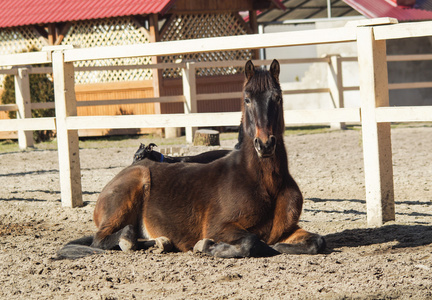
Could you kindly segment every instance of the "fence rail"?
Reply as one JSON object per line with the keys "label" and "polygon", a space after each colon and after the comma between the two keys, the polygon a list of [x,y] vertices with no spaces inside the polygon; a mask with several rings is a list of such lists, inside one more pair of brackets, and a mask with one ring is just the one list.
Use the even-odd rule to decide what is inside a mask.
{"label": "fence rail", "polygon": [[[214,99],[221,97],[239,97],[239,93],[229,93],[225,95],[209,94],[197,94],[196,89],[195,67],[207,66],[207,63],[185,62],[181,64],[183,85],[183,95],[179,96],[148,99],[144,101],[179,101],[184,103],[184,114],[164,115],[83,116],[77,116],[77,106],[143,101],[138,99],[107,101],[85,101],[77,103],[74,90],[74,72],[73,61],[146,56],[155,56],[224,50],[249,49],[329,43],[357,42],[358,58],[330,57],[315,59],[315,62],[326,62],[329,66],[329,88],[304,90],[300,92],[330,92],[336,108],[323,110],[303,110],[285,111],[286,124],[336,122],[360,122],[362,126],[363,147],[365,170],[365,184],[367,208],[367,217],[369,225],[380,225],[395,218],[391,139],[390,132],[390,122],[405,122],[432,121],[432,106],[389,107],[388,88],[402,88],[401,85],[388,85],[387,60],[400,60],[400,57],[386,57],[386,39],[397,39],[424,36],[432,36],[432,22],[425,22],[397,24],[391,19],[376,19],[363,22],[359,26],[292,32],[202,39],[148,44],[142,45],[79,49],[52,48],[48,51],[0,56],[0,66],[19,68],[0,71],[15,75],[16,105],[1,105],[0,110],[17,110],[19,119],[11,120],[0,120],[0,131],[18,130],[20,147],[25,147],[29,142],[29,134],[31,130],[42,129],[57,129],[57,135],[62,205],[74,207],[82,205],[81,176],[80,168],[77,129],[106,128],[185,127],[189,141],[196,126],[219,126],[238,125],[240,121],[240,113],[197,113],[197,100]],[[41,104],[25,105],[31,102],[28,90],[28,74],[35,72],[46,72],[53,71],[55,99],[55,118],[43,118],[31,119],[30,109],[45,107]],[[341,62],[357,60],[359,65],[361,104],[359,108],[343,108],[343,91],[358,89],[357,87],[343,87],[342,83]],[[52,70],[48,67],[29,69],[25,69],[27,65],[52,63]],[[430,87],[429,83],[411,83],[402,87]],[[142,68],[158,68],[162,65],[147,65]],[[288,60],[287,64],[301,61]],[[301,91],[288,91],[284,93],[295,93]],[[170,63],[170,67],[178,67]]]}

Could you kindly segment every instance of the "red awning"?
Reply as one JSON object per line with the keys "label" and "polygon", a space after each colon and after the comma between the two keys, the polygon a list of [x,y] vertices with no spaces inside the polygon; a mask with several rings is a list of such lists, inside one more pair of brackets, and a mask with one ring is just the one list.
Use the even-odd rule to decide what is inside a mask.
{"label": "red awning", "polygon": [[176,0],[124,0],[120,1],[116,0],[18,0],[2,0],[2,6],[0,12],[0,27],[11,27],[28,25],[33,24],[42,24],[81,20],[106,18],[133,15],[137,15],[157,13],[165,13]]}
{"label": "red awning", "polygon": [[431,20],[432,20],[432,11],[415,8],[409,8],[398,6],[394,2],[385,0],[342,0],[363,15],[369,18],[390,17],[395,18],[399,21]]}

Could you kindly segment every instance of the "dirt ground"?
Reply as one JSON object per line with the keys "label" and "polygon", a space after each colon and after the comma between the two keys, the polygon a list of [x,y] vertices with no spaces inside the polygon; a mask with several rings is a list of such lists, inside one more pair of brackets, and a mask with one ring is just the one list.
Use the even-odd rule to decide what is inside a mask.
{"label": "dirt ground", "polygon": [[[99,192],[110,179],[132,161],[132,157],[139,144],[139,140],[127,147],[105,148],[80,150],[84,207],[72,209],[61,207],[57,153],[54,149],[24,152],[0,153],[0,299],[145,299],[347,299],[432,299],[432,126],[417,126],[392,129],[394,176],[397,220],[379,228],[368,228],[366,221],[366,210],[362,153],[361,132],[357,130],[340,131],[312,134],[296,134],[285,137],[291,172],[301,188],[305,198],[301,224],[306,229],[326,236],[328,247],[326,254],[314,255],[281,255],[269,258],[221,259],[187,253],[158,254],[148,250],[129,253],[114,251],[75,260],[54,260],[57,250],[68,241],[95,232],[92,215]],[[209,149],[200,147],[183,147],[185,153],[196,153]],[[235,140],[223,141],[223,148],[233,147]]]}

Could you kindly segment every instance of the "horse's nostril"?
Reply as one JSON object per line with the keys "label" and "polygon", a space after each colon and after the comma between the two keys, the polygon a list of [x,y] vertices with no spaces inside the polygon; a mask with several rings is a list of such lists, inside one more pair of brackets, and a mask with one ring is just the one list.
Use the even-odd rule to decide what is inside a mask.
{"label": "horse's nostril", "polygon": [[259,151],[261,149],[260,142],[258,138],[255,138],[254,141],[254,145],[255,149]]}
{"label": "horse's nostril", "polygon": [[271,137],[270,135],[269,144],[270,146],[274,146],[276,143],[276,137],[272,135]]}

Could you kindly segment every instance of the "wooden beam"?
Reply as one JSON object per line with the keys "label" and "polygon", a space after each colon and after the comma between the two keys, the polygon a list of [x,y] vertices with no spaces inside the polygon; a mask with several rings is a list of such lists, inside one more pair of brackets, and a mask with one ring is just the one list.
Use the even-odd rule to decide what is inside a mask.
{"label": "wooden beam", "polygon": [[33,118],[29,119],[4,119],[0,120],[0,131],[13,131],[20,130],[24,131],[45,130],[55,130],[56,128],[55,122],[55,118]]}
{"label": "wooden beam", "polygon": [[[204,127],[221,126],[238,126],[241,116],[241,112],[228,112],[224,113],[202,113],[180,114],[165,114],[159,115],[155,114],[143,115],[91,116],[72,116],[67,118],[66,123],[68,129],[78,130],[81,129],[112,129],[135,128],[183,127],[196,127],[200,126]],[[293,110],[288,110],[284,111],[285,125],[314,124],[328,123],[332,121],[339,122],[347,122],[356,123],[361,121],[359,108],[342,108],[338,109]]]}
{"label": "wooden beam", "polygon": [[149,31],[146,27],[146,19],[142,16],[132,16],[132,21],[133,21],[135,25],[141,33],[142,34],[150,41],[151,40],[151,36]]}
{"label": "wooden beam", "polygon": [[398,39],[407,38],[428,36],[432,36],[432,21],[425,21],[421,22],[404,23],[389,25],[377,26],[373,28],[374,34],[376,40],[381,40]]}
{"label": "wooden beam", "polygon": [[19,66],[24,65],[39,64],[50,63],[51,61],[50,56],[47,52],[43,51],[41,52],[33,52],[13,54],[0,55],[0,66]]}
{"label": "wooden beam", "polygon": [[376,109],[376,116],[377,122],[432,122],[432,106],[413,106],[415,107],[407,106],[401,107],[381,107]]}
{"label": "wooden beam", "polygon": [[[257,15],[256,10],[250,10],[249,13],[249,22],[250,30],[252,34],[258,34],[258,26]],[[254,49],[252,50],[253,58],[258,59],[259,57],[259,53],[260,49]]]}
{"label": "wooden beam", "polygon": [[52,56],[53,72],[55,99],[56,126],[57,132],[57,140],[59,161],[60,179],[62,205],[66,207],[75,207],[83,205],[82,196],[81,175],[80,168],[78,130],[70,130],[67,125],[67,119],[68,117],[77,115],[76,101],[74,89],[74,72],[73,63],[64,62],[63,52],[59,51],[53,51]]}
{"label": "wooden beam", "polygon": [[358,60],[360,75],[360,89],[363,145],[365,180],[367,211],[367,218],[369,226],[380,226],[384,223],[395,219],[395,211],[393,177],[392,156],[390,123],[377,123],[376,112],[377,107],[389,107],[388,80],[386,54],[386,40],[375,40],[372,27],[357,27],[358,41]]}
{"label": "wooden beam", "polygon": [[[149,14],[149,25],[150,43],[155,43],[160,41],[160,34],[158,22],[158,14]],[[153,97],[159,97],[162,95],[161,93],[162,79],[163,81],[162,74],[163,70],[155,69],[153,71]],[[155,113],[161,113],[161,107],[160,102],[156,102],[158,103],[154,103],[154,107]],[[157,64],[161,62],[161,58],[158,56],[152,56],[152,64]]]}
{"label": "wooden beam", "polygon": [[44,46],[49,45],[48,38],[48,32],[42,27],[38,25],[32,25],[30,27],[35,34],[35,35],[39,36],[39,39]]}
{"label": "wooden beam", "polygon": [[72,24],[71,22],[67,22],[67,23],[61,25],[59,28],[58,32],[59,32],[57,37],[54,43],[54,45],[60,45],[66,35],[69,31],[72,26]]}
{"label": "wooden beam", "polygon": [[[340,59],[342,57],[339,55],[331,55],[330,58],[330,62],[327,66],[327,76],[330,93],[331,98],[333,103],[333,107],[338,108],[343,108],[344,106],[343,80],[342,75],[342,63]],[[345,123],[333,122],[330,125],[331,129],[339,130],[346,129]]]}
{"label": "wooden beam", "polygon": [[171,14],[165,17],[165,21],[161,28],[160,27],[159,35],[161,39],[169,28],[169,25],[173,22],[176,17],[176,14]]}
{"label": "wooden beam", "polygon": [[232,112],[230,113],[206,113],[184,114],[165,114],[143,115],[91,116],[93,117],[80,116],[68,117],[66,121],[67,125],[67,128],[76,130],[83,129],[100,129],[115,128],[119,129],[124,128],[149,128],[172,127],[194,127],[201,126],[206,127],[218,125],[219,126],[236,126],[240,123],[241,113],[239,112]]}
{"label": "wooden beam", "polygon": [[51,23],[52,24],[48,24],[48,44],[51,45],[55,45],[56,39],[57,39],[56,32],[56,28],[55,24]]}
{"label": "wooden beam", "polygon": [[[28,70],[25,68],[18,69],[18,74],[14,76],[15,88],[15,96],[16,104],[18,107],[17,115],[17,119],[31,119],[32,115],[31,110],[30,84]],[[31,131],[18,130],[18,138],[19,148],[23,150],[34,145],[33,136],[33,132]]]}
{"label": "wooden beam", "polygon": [[0,107],[0,111],[17,111],[18,109],[18,108],[17,104],[1,104]]}
{"label": "wooden beam", "polygon": [[[186,68],[182,68],[182,74],[183,94],[185,98],[184,107],[184,111],[185,115],[193,113],[197,113],[197,102],[196,79],[196,69],[193,62],[186,63]],[[186,127],[185,130],[186,138],[186,142],[192,143],[195,132],[197,128],[195,127]]]}
{"label": "wooden beam", "polygon": [[157,102],[162,103],[185,102],[185,99],[183,95],[179,95],[175,96],[165,96],[154,98],[139,98],[125,99],[105,100],[83,101],[78,101],[77,104],[78,107],[90,106],[113,105],[137,104],[148,103],[153,103]]}
{"label": "wooden beam", "polygon": [[75,61],[124,57],[157,56],[182,54],[186,54],[194,52],[207,52],[231,50],[252,49],[287,46],[310,45],[325,43],[329,43],[348,42],[356,40],[356,31],[351,28],[340,27],[340,28],[319,29],[296,32],[270,33],[257,35],[233,36],[210,38],[206,38],[191,40],[174,41],[134,45],[100,47],[64,50],[65,58],[65,62]]}

